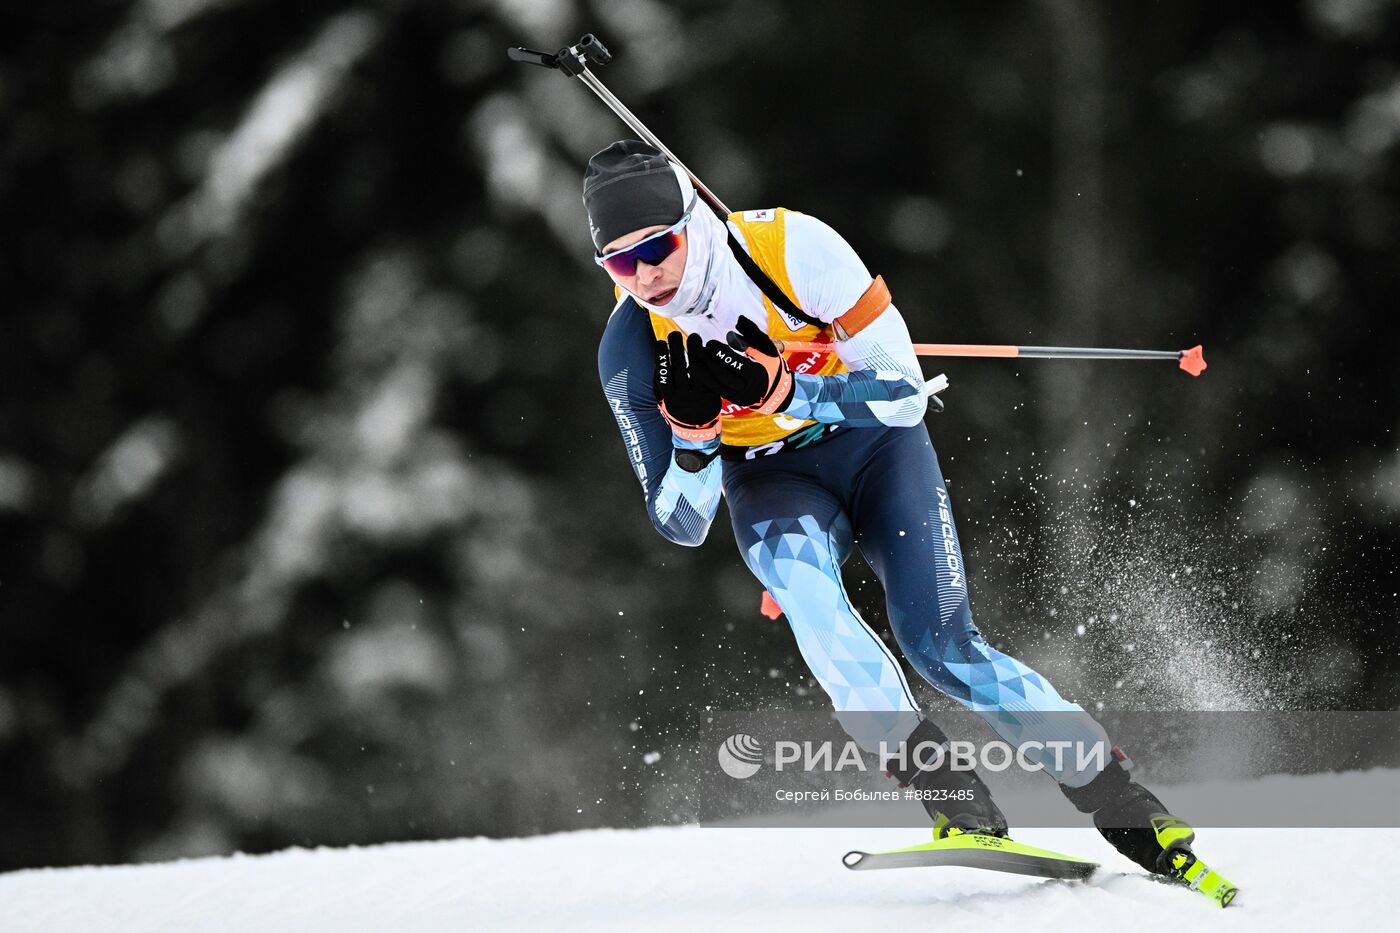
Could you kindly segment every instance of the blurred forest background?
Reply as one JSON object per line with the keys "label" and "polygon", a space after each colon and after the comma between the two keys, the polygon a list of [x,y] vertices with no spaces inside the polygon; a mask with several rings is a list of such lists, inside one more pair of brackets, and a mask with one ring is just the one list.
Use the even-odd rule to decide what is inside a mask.
{"label": "blurred forest background", "polygon": [[[478,834],[500,835],[683,819],[665,751],[698,709],[825,708],[783,624],[765,621],[722,514],[705,548],[677,549],[654,534],[596,379],[595,348],[611,303],[609,284],[592,264],[578,186],[586,157],[626,131],[580,83],[506,60],[508,45],[554,49],[596,30],[618,57],[599,76],[734,208],[789,206],[828,220],[884,275],[917,340],[1205,348],[1210,370],[1197,381],[1164,364],[946,360],[948,412],[928,418],[952,489],[982,630],[1088,707],[1395,709],[1399,703],[1400,372],[1392,338],[1400,291],[1400,3],[1381,0],[849,4],[832,0],[441,0],[105,0],[10,6],[0,16],[0,206],[8,223],[0,295],[0,868]],[[849,581],[869,621],[883,626],[880,592],[857,557]]]}

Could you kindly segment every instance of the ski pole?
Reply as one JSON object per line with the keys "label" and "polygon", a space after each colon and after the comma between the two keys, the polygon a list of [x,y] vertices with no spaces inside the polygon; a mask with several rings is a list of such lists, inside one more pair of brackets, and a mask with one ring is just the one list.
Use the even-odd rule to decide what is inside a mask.
{"label": "ski pole", "polygon": [[612,55],[597,37],[590,33],[585,35],[573,46],[567,47],[554,54],[518,47],[508,48],[507,53],[510,60],[560,70],[567,76],[577,78],[597,95],[630,128],[684,171],[706,201],[725,219],[731,212],[727,206],[622,103],[602,83],[588,68],[589,63],[601,66],[611,62]]}
{"label": "ski pole", "polygon": [[[938,344],[914,343],[915,354],[923,356],[1058,359],[1098,359],[1177,360],[1179,368],[1194,376],[1199,376],[1207,367],[1201,345],[1179,351],[1101,348],[963,344]],[[781,349],[786,352],[822,351],[832,347],[829,343],[788,341],[782,344]]]}

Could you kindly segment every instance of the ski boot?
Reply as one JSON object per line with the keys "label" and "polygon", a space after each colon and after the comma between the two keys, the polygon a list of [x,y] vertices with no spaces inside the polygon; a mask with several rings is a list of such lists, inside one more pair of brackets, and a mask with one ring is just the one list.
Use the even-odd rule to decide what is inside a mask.
{"label": "ski boot", "polygon": [[1080,812],[1091,813],[1096,828],[1115,849],[1151,873],[1183,883],[1227,907],[1239,890],[1199,860],[1190,848],[1195,830],[1183,820],[1169,813],[1165,805],[1150,791],[1130,778],[1128,771],[1132,762],[1115,746],[1112,759],[1100,774],[1086,785],[1076,788],[1061,785],[1062,791]]}
{"label": "ski boot", "polygon": [[966,833],[981,834],[1005,838],[1008,834],[1007,820],[991,798],[990,791],[974,769],[954,770],[945,757],[935,769],[923,770],[914,760],[915,752],[922,743],[935,743],[946,747],[948,739],[939,727],[925,718],[913,731],[904,744],[910,751],[903,765],[896,760],[891,760],[888,774],[899,782],[900,787],[910,787],[920,792],[920,801],[932,819],[934,840],[939,840]]}

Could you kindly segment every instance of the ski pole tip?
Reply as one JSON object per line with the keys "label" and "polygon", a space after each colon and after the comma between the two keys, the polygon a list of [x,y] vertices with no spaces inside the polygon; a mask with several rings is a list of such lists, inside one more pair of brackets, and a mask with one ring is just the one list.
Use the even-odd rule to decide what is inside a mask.
{"label": "ski pole tip", "polygon": [[1194,377],[1198,377],[1207,367],[1203,354],[1203,348],[1201,344],[1181,352],[1179,359],[1179,367]]}

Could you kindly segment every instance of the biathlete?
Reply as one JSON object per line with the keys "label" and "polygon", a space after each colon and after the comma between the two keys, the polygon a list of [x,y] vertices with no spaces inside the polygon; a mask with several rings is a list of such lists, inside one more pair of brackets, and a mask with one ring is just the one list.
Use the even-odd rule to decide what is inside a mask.
{"label": "biathlete", "polygon": [[[787,617],[802,657],[854,740],[870,753],[949,741],[919,709],[897,660],[852,606],[839,569],[857,545],[884,587],[891,629],[905,657],[927,682],[982,716],[1007,743],[1069,743],[1068,748],[1110,747],[1102,726],[1034,670],[988,644],[974,624],[950,500],[927,429],[925,383],[904,321],[885,287],[840,235],[816,218],[783,208],[744,211],[722,220],[701,200],[687,173],[645,142],[614,142],[590,159],[582,190],[597,261],[616,284],[618,297],[598,349],[600,378],[657,531],[677,545],[702,544],[724,493],[741,557]],[[1167,853],[1190,843],[1194,831],[1130,776],[1125,757],[1114,748],[1112,754],[1043,756],[1040,763],[1119,851],[1151,872],[1170,874]],[[892,759],[894,777],[921,790],[938,838],[963,832],[1006,836],[1008,823],[975,770],[916,766],[917,755]],[[820,351],[782,353],[783,341],[825,342]]]}

